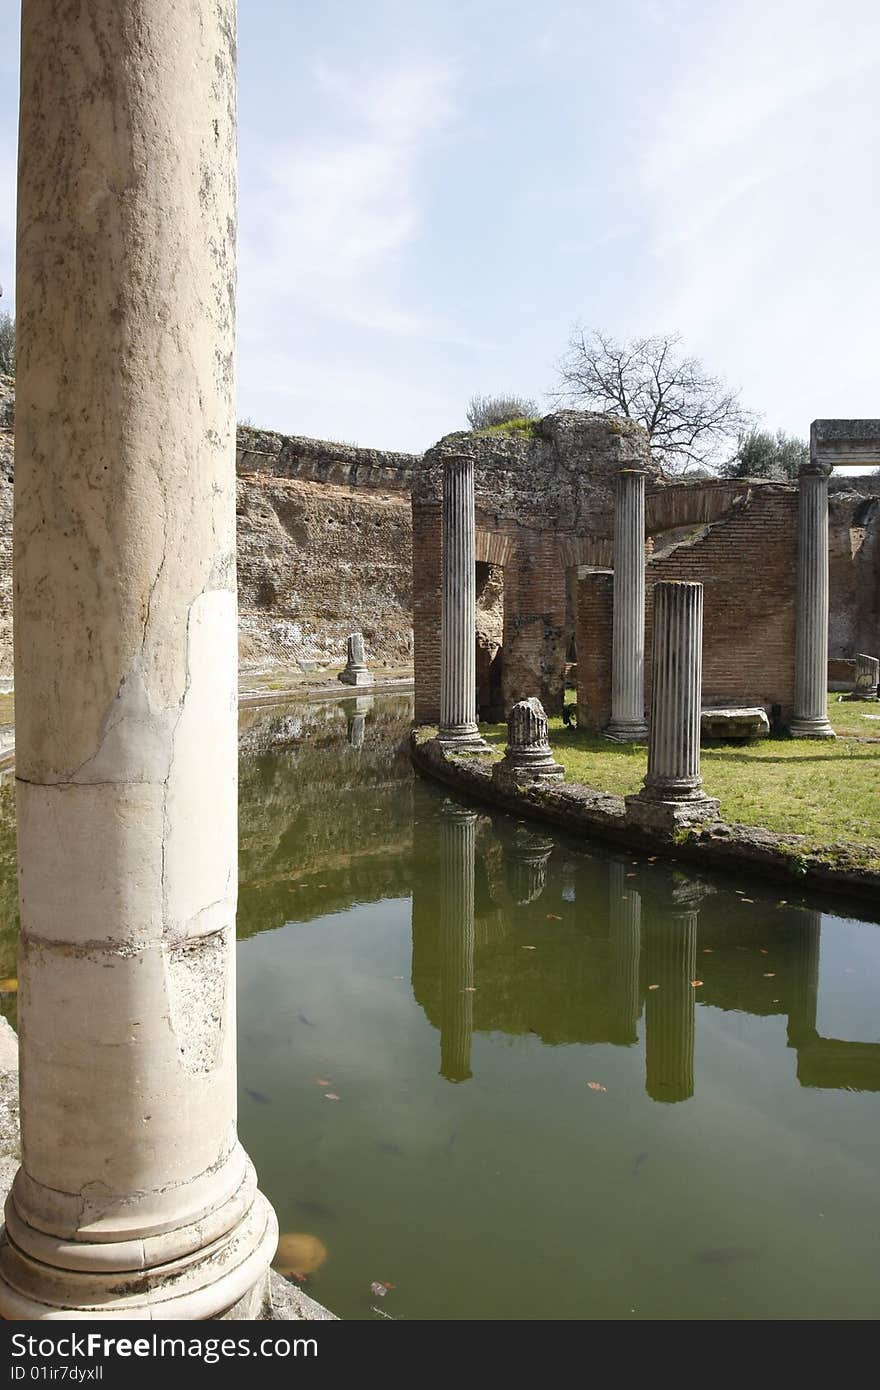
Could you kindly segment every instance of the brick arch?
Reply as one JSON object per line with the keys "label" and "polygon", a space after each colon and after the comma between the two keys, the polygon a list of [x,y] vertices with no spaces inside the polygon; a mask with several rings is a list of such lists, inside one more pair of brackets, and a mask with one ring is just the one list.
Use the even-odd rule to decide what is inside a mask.
{"label": "brick arch", "polygon": [[508,536],[477,528],[476,533],[476,561],[504,567],[509,563],[512,547],[512,539]]}

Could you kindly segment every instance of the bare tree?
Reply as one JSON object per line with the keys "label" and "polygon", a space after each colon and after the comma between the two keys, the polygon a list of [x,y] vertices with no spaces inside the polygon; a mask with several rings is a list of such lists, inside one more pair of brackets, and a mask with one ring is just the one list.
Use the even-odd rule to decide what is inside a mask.
{"label": "bare tree", "polygon": [[560,388],[553,394],[556,402],[584,406],[623,417],[642,425],[648,434],[654,456],[670,472],[684,473],[694,466],[719,467],[736,454],[737,440],[752,426],[755,417],[740,404],[739,393],[709,373],[698,359],[684,355],[679,334],[665,334],[635,339],[622,345],[601,331],[575,327],[559,366]]}

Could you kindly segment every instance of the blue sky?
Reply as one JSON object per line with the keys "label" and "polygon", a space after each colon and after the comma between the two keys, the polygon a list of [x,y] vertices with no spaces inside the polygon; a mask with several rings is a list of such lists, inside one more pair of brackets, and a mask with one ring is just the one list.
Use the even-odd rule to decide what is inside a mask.
{"label": "blue sky", "polygon": [[[689,349],[738,387],[767,425],[805,434],[814,416],[880,415],[876,347],[880,286],[877,264],[880,14],[875,0],[619,0],[615,5],[544,0],[241,0],[239,7],[240,157],[239,415],[265,427],[389,448],[420,449],[459,426],[472,393],[518,392],[545,401],[574,321],[622,336],[679,329]],[[0,0],[0,279],[8,308],[12,294],[18,3]]]}

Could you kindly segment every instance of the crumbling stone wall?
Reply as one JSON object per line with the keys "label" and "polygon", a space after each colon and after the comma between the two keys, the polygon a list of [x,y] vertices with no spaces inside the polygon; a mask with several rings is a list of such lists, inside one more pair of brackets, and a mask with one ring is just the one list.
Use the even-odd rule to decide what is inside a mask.
{"label": "crumbling stone wall", "polygon": [[550,713],[562,709],[564,674],[572,622],[567,603],[567,571],[607,550],[616,472],[621,466],[636,465],[655,470],[648,457],[647,436],[638,426],[595,413],[564,411],[537,422],[533,438],[501,432],[446,435],[415,467],[412,495],[414,567],[413,603],[415,647],[416,721],[433,723],[439,718],[442,466],[444,454],[466,452],[474,456],[477,561],[503,567],[503,646],[502,695],[505,709],[520,698],[537,695]]}

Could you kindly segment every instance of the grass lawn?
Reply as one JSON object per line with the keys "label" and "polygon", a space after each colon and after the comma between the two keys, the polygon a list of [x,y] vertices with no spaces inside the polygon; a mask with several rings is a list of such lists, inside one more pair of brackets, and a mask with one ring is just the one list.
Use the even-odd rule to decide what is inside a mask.
{"label": "grass lawn", "polygon": [[[720,799],[724,819],[807,835],[816,845],[845,840],[877,846],[880,863],[880,743],[858,742],[853,735],[880,737],[880,721],[865,717],[880,714],[880,703],[838,701],[832,694],[829,705],[830,720],[841,737],[827,741],[772,738],[745,745],[719,745],[702,749],[702,771],[707,793]],[[567,780],[581,782],[604,791],[620,794],[638,791],[647,767],[647,748],[616,744],[590,732],[564,728],[561,717],[550,720],[550,739],[556,758],[566,768]],[[504,747],[506,726],[486,726],[483,731],[490,744]]]}

